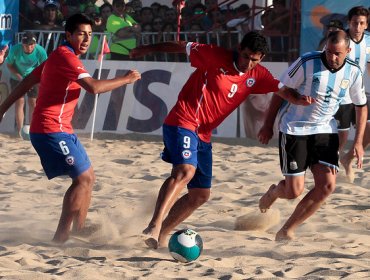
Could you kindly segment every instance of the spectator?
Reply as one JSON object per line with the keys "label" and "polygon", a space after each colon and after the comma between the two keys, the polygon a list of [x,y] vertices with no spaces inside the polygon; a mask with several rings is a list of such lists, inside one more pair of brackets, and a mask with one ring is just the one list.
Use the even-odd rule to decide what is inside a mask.
{"label": "spectator", "polygon": [[129,5],[132,9],[132,13],[130,14],[135,20],[135,21],[139,22],[140,20],[140,12],[142,8],[142,4],[141,0],[132,0],[126,5]]}
{"label": "spectator", "polygon": [[323,31],[324,31],[324,37],[320,40],[318,48],[319,51],[323,50],[324,47],[326,43],[327,37],[331,31],[344,30],[344,28],[343,24],[340,20],[334,19],[333,18],[325,27]]}
{"label": "spectator", "polygon": [[101,28],[104,32],[106,29],[106,27],[107,21],[109,17],[113,12],[113,8],[111,4],[109,3],[103,3],[99,8],[99,12],[101,19],[102,23],[101,24],[102,28]]}
{"label": "spectator", "polygon": [[241,4],[240,6],[236,8],[236,13],[233,19],[229,20],[226,24],[227,27],[242,32],[242,34],[247,34],[250,30],[250,7],[246,4]]}
{"label": "spectator", "polygon": [[145,45],[154,43],[156,41],[152,39],[152,34],[146,34],[148,33],[152,33],[153,31],[152,25],[150,23],[146,23],[141,27],[142,29],[142,39],[141,44]]}
{"label": "spectator", "polygon": [[[13,91],[19,83],[38,66],[48,58],[45,50],[41,46],[36,43],[37,41],[35,34],[31,32],[26,32],[22,38],[22,42],[13,46],[10,50],[6,60],[8,69],[10,70],[11,75],[10,82],[11,88]],[[24,124],[24,109],[25,101],[23,96],[15,102],[15,111],[17,130],[19,137],[21,137],[21,130]],[[38,91],[37,87],[33,87],[27,92],[28,104],[29,122],[32,118],[32,116],[36,103],[37,91]]]}
{"label": "spectator", "polygon": [[143,25],[147,23],[151,24],[153,20],[154,16],[154,14],[152,8],[148,7],[143,7],[140,12],[140,24]]}
{"label": "spectator", "polygon": [[175,9],[174,8],[170,8],[165,11],[165,15],[163,19],[165,24],[177,25],[177,14]]}
{"label": "spectator", "polygon": [[285,0],[273,0],[273,6],[267,9],[265,13],[261,16],[261,20],[264,27],[264,32],[266,36],[270,37],[270,41],[271,57],[273,61],[282,59],[282,54],[285,53],[288,46],[288,39],[287,35],[289,31],[289,16],[290,14],[288,10],[285,5]]}
{"label": "spectator", "polygon": [[155,17],[153,20],[152,24],[153,32],[157,32],[160,33],[162,32],[163,22],[162,18],[160,17]]}
{"label": "spectator", "polygon": [[112,7],[113,5],[113,14],[109,16],[106,27],[108,32],[109,32],[113,35],[110,47],[111,55],[111,60],[129,60],[129,53],[131,49],[135,48],[137,44],[137,40],[140,35],[141,31],[140,25],[126,12],[126,5],[124,0],[113,0]]}
{"label": "spectator", "polygon": [[153,14],[153,18],[154,16],[158,16],[159,15],[159,11],[161,4],[160,4],[157,2],[153,2],[150,6],[151,9]]}
{"label": "spectator", "polygon": [[44,4],[43,10],[42,17],[41,21],[37,20],[35,22],[34,29],[45,30],[63,30],[62,24],[63,18],[62,14],[61,13],[58,9],[59,5],[57,1],[51,0],[46,0]]}
{"label": "spectator", "polygon": [[61,11],[64,16],[64,18],[67,18],[73,15],[81,12],[80,7],[80,5],[79,0],[65,0],[61,8]]}

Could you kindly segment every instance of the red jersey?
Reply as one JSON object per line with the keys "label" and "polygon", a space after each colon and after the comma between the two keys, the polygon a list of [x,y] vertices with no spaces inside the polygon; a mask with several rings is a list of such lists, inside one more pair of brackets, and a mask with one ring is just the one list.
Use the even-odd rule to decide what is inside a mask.
{"label": "red jersey", "polygon": [[207,142],[211,141],[212,130],[218,126],[226,117],[244,101],[249,94],[265,94],[278,91],[278,87],[279,81],[273,77],[271,73],[264,67],[260,65],[245,73],[240,72],[237,68],[235,62],[235,52],[215,46],[195,43],[188,43],[187,50],[192,66],[196,68],[187,81],[180,92],[176,103],[165,120],[165,124],[182,127],[196,132],[202,141]]}
{"label": "red jersey", "polygon": [[59,47],[54,51],[50,55],[46,61],[34,70],[31,74],[40,77],[39,91],[35,109],[33,115],[30,130],[33,133],[47,133],[60,132],[73,133],[73,129],[71,123],[75,107],[77,104],[80,93],[81,87],[76,81],[81,78],[90,77],[89,73],[84,68],[84,66],[78,57],[70,47],[64,45]]}

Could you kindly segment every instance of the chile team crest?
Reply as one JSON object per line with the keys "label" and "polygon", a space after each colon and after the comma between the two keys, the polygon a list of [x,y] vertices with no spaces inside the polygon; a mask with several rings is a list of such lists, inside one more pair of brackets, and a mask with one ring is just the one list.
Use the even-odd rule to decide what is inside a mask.
{"label": "chile team crest", "polygon": [[67,156],[66,159],[65,158],[67,164],[71,166],[74,165],[74,157],[72,156]]}
{"label": "chile team crest", "polygon": [[252,87],[255,83],[255,79],[253,78],[248,78],[246,82],[247,87]]}
{"label": "chile team crest", "polygon": [[183,158],[185,159],[189,159],[190,158],[192,154],[190,150],[184,150],[182,153]]}

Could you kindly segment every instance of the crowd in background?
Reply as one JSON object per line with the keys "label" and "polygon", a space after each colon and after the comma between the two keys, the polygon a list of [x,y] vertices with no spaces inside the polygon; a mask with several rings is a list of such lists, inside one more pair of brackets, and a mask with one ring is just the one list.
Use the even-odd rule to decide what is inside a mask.
{"label": "crowd in background", "polygon": [[[66,19],[73,14],[81,12],[89,15],[95,21],[94,32],[107,32],[112,34],[110,44],[112,53],[111,58],[116,60],[123,59],[129,59],[127,55],[130,49],[140,44],[146,44],[164,41],[175,40],[178,29],[178,17],[176,1],[169,1],[170,5],[165,5],[155,2],[148,6],[143,6],[143,0],[104,0],[102,5],[98,6],[95,0],[29,0],[20,6],[20,31],[27,30],[48,30],[53,31],[63,30],[63,26]],[[251,8],[242,0],[240,5],[234,3],[234,7],[227,5],[218,6],[218,0],[187,0],[184,7],[181,11],[181,21],[180,28],[182,40],[219,44],[225,47],[236,47],[239,39],[238,35],[243,35],[252,28],[251,15]],[[270,45],[272,53],[285,51],[288,43],[289,21],[289,10],[286,6],[285,0],[273,0],[273,8],[267,10],[257,21],[253,20],[253,28],[262,30],[271,38]],[[93,42],[92,47],[95,51],[97,42]],[[278,60],[282,61],[282,57],[278,56]]]}

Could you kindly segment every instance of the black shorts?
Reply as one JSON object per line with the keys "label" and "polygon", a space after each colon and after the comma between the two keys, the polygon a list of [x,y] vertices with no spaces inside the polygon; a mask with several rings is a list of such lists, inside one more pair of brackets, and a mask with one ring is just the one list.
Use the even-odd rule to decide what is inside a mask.
{"label": "black shorts", "polygon": [[319,134],[298,136],[286,134],[279,132],[279,148],[280,164],[281,170],[284,176],[289,175],[297,176],[298,175],[303,175],[308,167],[312,167],[312,165],[319,163],[333,168],[338,169],[338,153],[339,143],[338,134]]}
{"label": "black shorts", "polygon": [[[351,125],[355,126],[356,124],[356,112],[355,107],[357,107],[353,104],[343,104],[345,105],[340,105],[338,110],[336,114],[334,116],[337,122],[339,132],[340,131],[350,130]],[[368,97],[367,103],[368,113],[367,120],[369,123],[370,119],[370,101]]]}
{"label": "black shorts", "polygon": [[[33,87],[26,93],[29,98],[37,98],[38,93],[36,87]],[[13,79],[10,79],[11,90],[13,91],[15,88],[15,87],[21,82]]]}

